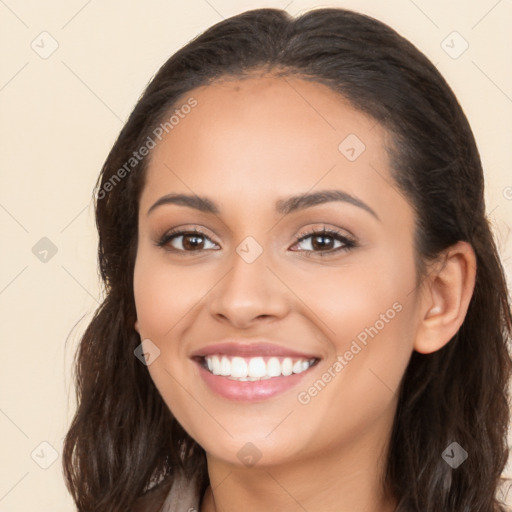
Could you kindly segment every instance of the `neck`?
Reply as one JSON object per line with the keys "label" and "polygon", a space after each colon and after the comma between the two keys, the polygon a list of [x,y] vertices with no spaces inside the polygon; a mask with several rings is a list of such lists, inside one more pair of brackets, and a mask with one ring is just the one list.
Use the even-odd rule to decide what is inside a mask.
{"label": "neck", "polygon": [[375,432],[369,432],[353,443],[346,443],[340,447],[331,446],[323,453],[316,452],[310,457],[301,456],[288,463],[249,467],[236,465],[208,456],[208,470],[211,483],[204,496],[201,507],[201,512],[232,512],[242,510],[249,512],[265,510],[277,510],[319,512],[395,512],[397,501],[385,491],[383,481],[387,450],[387,441],[375,436]]}

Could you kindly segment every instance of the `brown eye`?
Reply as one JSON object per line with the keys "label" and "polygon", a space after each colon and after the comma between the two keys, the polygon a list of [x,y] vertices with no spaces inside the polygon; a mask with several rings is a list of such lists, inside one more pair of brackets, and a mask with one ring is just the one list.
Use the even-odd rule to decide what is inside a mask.
{"label": "brown eye", "polygon": [[[202,231],[194,230],[186,231],[182,230],[167,233],[161,238],[157,245],[171,251],[182,252],[194,252],[211,249],[211,247],[205,247],[205,240],[215,245]],[[175,247],[180,245],[182,247]]]}
{"label": "brown eye", "polygon": [[[323,230],[311,231],[298,237],[297,238],[297,244],[301,243],[305,240],[311,239],[311,243],[305,245],[311,247],[303,250],[307,256],[317,253],[321,256],[330,255],[343,251],[347,251],[357,246],[355,242],[337,231],[323,228]],[[335,246],[335,242],[339,242],[341,245]]]}

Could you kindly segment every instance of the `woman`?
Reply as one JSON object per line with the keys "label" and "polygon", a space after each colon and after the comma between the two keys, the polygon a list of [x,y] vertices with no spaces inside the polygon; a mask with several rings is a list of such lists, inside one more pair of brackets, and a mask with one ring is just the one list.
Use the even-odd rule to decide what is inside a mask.
{"label": "woman", "polygon": [[507,458],[508,394],[511,361],[507,349],[512,321],[504,274],[485,213],[483,172],[472,132],[452,91],[428,59],[389,27],[369,17],[340,9],[317,9],[294,18],[282,10],[262,9],[240,14],[215,25],[172,56],[151,81],[120,134],[103,167],[96,198],[100,269],[107,296],[86,330],[77,355],[78,409],[65,440],[64,465],[67,484],[80,511],[163,510],[256,510],[487,511],[505,510],[495,495]]}

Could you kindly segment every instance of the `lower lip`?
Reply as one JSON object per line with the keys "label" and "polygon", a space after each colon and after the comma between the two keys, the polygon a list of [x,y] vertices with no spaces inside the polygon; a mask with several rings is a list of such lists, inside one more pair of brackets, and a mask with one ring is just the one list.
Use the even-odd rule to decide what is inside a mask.
{"label": "lower lip", "polygon": [[300,373],[288,376],[274,377],[267,379],[256,381],[239,381],[230,379],[227,377],[213,374],[207,370],[198,361],[199,371],[201,376],[210,389],[219,395],[230,400],[245,402],[256,402],[266,400],[282,393],[296,386],[310,370],[318,365],[312,366]]}

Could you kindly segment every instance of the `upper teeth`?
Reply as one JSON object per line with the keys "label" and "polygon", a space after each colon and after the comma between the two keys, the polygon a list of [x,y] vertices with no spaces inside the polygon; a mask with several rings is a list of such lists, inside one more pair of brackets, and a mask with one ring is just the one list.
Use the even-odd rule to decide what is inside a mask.
{"label": "upper teeth", "polygon": [[258,380],[281,376],[288,376],[294,373],[300,373],[306,370],[314,363],[315,359],[299,359],[293,360],[289,356],[281,360],[276,357],[270,357],[267,362],[263,357],[255,357],[249,358],[222,356],[215,355],[205,357],[206,363],[209,371],[215,375],[227,376],[227,377],[238,380]]}

